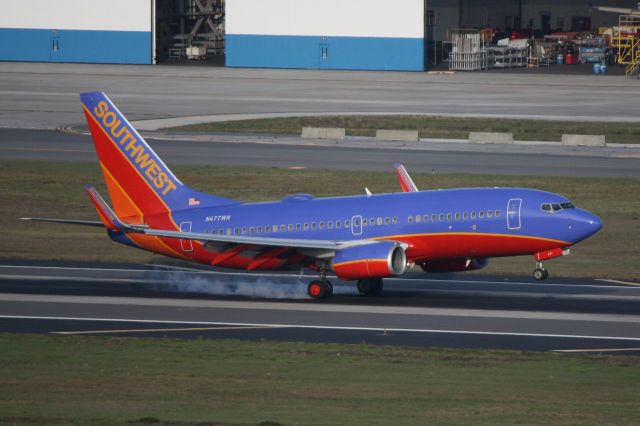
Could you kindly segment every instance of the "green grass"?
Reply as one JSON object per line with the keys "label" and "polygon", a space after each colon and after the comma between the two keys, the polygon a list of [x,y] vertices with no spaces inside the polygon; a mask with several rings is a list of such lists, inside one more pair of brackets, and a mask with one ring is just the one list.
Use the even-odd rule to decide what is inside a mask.
{"label": "green grass", "polygon": [[[0,166],[0,224],[2,235],[0,242],[0,259],[75,260],[113,262],[141,262],[158,261],[165,258],[152,259],[151,254],[111,242],[103,230],[74,226],[24,222],[16,220],[24,215],[97,220],[97,216],[83,188],[83,183],[92,183],[106,196],[103,180],[96,164],[1,161]],[[470,175],[435,175],[414,173],[413,178],[420,189],[489,186],[511,186],[536,188],[564,194],[577,204],[599,215],[604,220],[604,229],[593,237],[575,246],[570,256],[548,261],[547,266],[554,276],[601,277],[624,279],[640,279],[640,264],[637,257],[640,252],[640,179],[528,177]],[[182,181],[200,190],[244,201],[274,200],[293,193],[310,193],[321,196],[360,194],[366,186],[376,193],[398,191],[399,187],[393,169],[386,172],[367,172],[312,170],[286,170],[269,168],[174,167],[175,171]],[[483,273],[498,274],[529,274],[534,263],[531,256],[519,258],[495,259]]]}
{"label": "green grass", "polygon": [[268,421],[284,424],[534,424],[634,424],[640,419],[640,357],[580,356],[562,354],[472,350],[431,349],[354,345],[193,340],[0,334],[2,353],[0,381],[0,424],[122,424],[158,420],[163,423],[252,424]]}
{"label": "green grass", "polygon": [[294,117],[232,121],[216,123],[206,123],[170,128],[166,130],[217,132],[229,132],[283,134],[300,134],[302,127],[335,127],[346,128],[347,135],[358,136],[375,136],[376,129],[418,130],[422,138],[440,138],[467,139],[470,131],[499,132],[511,132],[516,140],[560,141],[563,134],[605,134],[607,142],[624,143],[640,143],[640,123],[611,123],[509,119],[459,118],[412,115],[409,116],[326,116]]}

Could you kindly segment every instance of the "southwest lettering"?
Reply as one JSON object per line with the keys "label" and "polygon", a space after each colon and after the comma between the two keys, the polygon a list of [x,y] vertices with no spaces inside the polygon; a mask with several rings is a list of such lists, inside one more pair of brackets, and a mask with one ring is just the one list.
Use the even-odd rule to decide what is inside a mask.
{"label": "southwest lettering", "polygon": [[166,196],[170,191],[178,189],[176,185],[169,176],[156,161],[126,126],[122,120],[118,118],[115,112],[109,110],[109,106],[105,101],[101,101],[94,107],[93,112],[95,116],[101,123],[105,131],[109,133],[113,140],[122,147],[123,151],[127,154],[131,163],[137,166],[140,171],[154,187],[161,191],[162,195]]}

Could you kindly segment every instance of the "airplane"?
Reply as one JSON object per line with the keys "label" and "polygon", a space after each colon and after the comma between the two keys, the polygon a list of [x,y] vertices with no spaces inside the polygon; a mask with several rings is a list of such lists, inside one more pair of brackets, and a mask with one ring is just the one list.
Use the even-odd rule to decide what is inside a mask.
{"label": "airplane", "polygon": [[397,163],[396,170],[403,192],[352,196],[316,198],[308,194],[294,194],[273,202],[247,203],[199,192],[182,183],[158,156],[103,92],[81,93],[80,98],[113,208],[89,184],[85,187],[101,221],[31,218],[22,219],[103,227],[115,242],[171,257],[213,266],[258,271],[310,269],[319,275],[307,285],[308,295],[315,300],[332,296],[333,287],[326,274],[332,270],[338,279],[356,281],[359,293],[368,296],[378,295],[383,290],[383,279],[402,275],[417,266],[427,273],[477,270],[487,266],[490,258],[533,254],[536,264],[533,275],[536,280],[546,280],[548,272],[543,265],[544,261],[569,254],[569,247],[595,234],[603,225],[595,214],[576,207],[564,196],[539,190],[522,188],[469,188],[419,191],[404,167]]}

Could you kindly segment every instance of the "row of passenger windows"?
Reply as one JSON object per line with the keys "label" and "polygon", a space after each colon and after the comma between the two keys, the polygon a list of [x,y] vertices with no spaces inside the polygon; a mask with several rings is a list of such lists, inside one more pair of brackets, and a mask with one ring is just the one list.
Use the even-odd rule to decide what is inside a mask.
{"label": "row of passenger windows", "polygon": [[[351,220],[337,221],[318,222],[290,224],[279,224],[254,227],[230,228],[225,229],[221,228],[218,230],[214,229],[207,232],[208,233],[222,235],[250,235],[268,233],[302,231],[332,229],[351,228]],[[353,219],[353,226],[369,227],[393,224],[397,224],[397,217],[380,217],[376,218],[363,219],[360,225],[360,219]]]}
{"label": "row of passenger windows", "polygon": [[480,218],[480,219],[496,217],[497,218],[501,216],[500,210],[489,210],[477,212],[476,211],[466,212],[446,213],[417,215],[408,217],[408,223],[416,223],[433,221],[432,222],[448,220],[448,221],[455,220],[464,220]]}

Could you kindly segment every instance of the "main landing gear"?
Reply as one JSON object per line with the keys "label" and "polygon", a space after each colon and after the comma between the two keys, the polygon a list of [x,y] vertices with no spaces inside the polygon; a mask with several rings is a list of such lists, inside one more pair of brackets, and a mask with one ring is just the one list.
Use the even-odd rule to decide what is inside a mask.
{"label": "main landing gear", "polygon": [[541,261],[537,261],[539,262],[536,262],[536,267],[533,272],[533,278],[536,280],[540,281],[545,280],[548,276],[549,275],[547,270],[546,269],[545,270]]}
{"label": "main landing gear", "polygon": [[333,293],[333,286],[330,281],[327,280],[326,275],[326,269],[322,266],[320,269],[320,279],[311,281],[308,286],[307,289],[308,294],[312,299],[316,300],[331,297]]}
{"label": "main landing gear", "polygon": [[363,295],[368,296],[375,296],[379,295],[383,288],[383,280],[380,278],[373,278],[367,279],[359,280],[357,284],[358,291]]}

